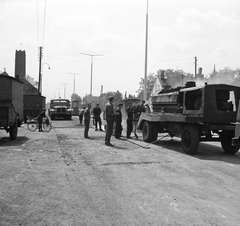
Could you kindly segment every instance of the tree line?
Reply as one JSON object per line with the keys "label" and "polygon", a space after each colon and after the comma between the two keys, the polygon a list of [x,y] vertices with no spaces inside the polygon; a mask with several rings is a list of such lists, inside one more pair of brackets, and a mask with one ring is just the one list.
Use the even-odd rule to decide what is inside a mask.
{"label": "tree line", "polygon": [[[157,77],[161,78],[166,80],[168,84],[172,87],[184,86],[187,81],[191,81],[195,80],[195,76],[193,74],[182,71],[184,70],[164,69],[158,69],[157,74],[151,73],[148,74],[146,82],[146,89],[147,99],[149,99],[151,93]],[[240,86],[240,68],[234,69],[227,67],[223,68],[223,69],[209,73],[209,74],[204,76],[204,82],[211,83],[217,83],[228,84],[238,86]],[[139,84],[139,88],[137,91],[137,96],[129,94],[128,96],[124,95],[119,91],[112,91],[101,94],[99,98],[100,107],[104,107],[108,101],[109,96],[114,96],[114,102],[116,106],[123,98],[129,98],[136,97],[143,100],[144,84],[144,78],[141,78]],[[71,100],[78,100],[80,105],[86,105],[88,102],[88,97],[81,98],[78,94],[71,94]]]}

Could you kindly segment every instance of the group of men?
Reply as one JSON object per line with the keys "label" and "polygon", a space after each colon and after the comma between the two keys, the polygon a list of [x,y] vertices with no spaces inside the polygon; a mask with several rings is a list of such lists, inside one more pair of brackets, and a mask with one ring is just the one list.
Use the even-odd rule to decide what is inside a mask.
{"label": "group of men", "polygon": [[[105,118],[107,124],[106,126],[105,145],[108,146],[114,146],[110,141],[113,131],[114,123],[115,121],[115,134],[114,134],[116,139],[121,139],[122,131],[122,114],[121,110],[123,105],[122,103],[119,103],[117,108],[115,112],[114,109],[113,104],[114,98],[115,97],[111,96],[110,95],[108,103],[106,105],[104,113],[104,120]],[[128,102],[128,106],[126,110],[127,112],[127,138],[131,138],[131,134],[134,130],[134,134],[137,139],[138,137],[136,131],[137,123],[139,119],[141,112],[146,112],[145,101],[142,101],[141,105],[136,106],[132,106],[132,102]],[[82,124],[83,116],[84,114],[84,123],[85,127],[84,132],[84,137],[88,139],[91,139],[88,135],[89,128],[91,117],[91,108],[92,106],[90,102],[87,106],[87,108],[80,111],[79,120],[80,118],[80,124]],[[99,126],[99,130],[102,131],[102,124],[100,114],[101,116],[102,111],[98,104],[96,104],[96,106],[93,110],[93,114],[95,125],[95,130],[98,131],[98,124]]]}

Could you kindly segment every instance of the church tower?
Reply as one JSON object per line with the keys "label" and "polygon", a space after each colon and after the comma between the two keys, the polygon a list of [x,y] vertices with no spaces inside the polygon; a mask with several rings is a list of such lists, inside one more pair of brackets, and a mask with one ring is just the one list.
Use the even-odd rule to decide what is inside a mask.
{"label": "church tower", "polygon": [[20,77],[18,78],[25,79],[26,71],[26,55],[25,50],[23,51],[21,50],[17,51],[16,49],[15,58],[15,78]]}

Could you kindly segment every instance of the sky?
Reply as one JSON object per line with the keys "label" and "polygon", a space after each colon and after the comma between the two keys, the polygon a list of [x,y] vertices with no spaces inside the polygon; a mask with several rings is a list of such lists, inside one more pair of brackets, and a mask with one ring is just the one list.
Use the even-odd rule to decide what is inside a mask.
{"label": "sky", "polygon": [[[147,74],[157,74],[158,69],[169,69],[180,70],[194,74],[195,68],[193,57],[197,57],[197,66],[202,68],[203,74],[208,75],[212,72],[215,64],[218,71],[226,67],[236,69],[240,67],[240,0],[148,0],[148,10],[147,9],[147,0],[0,0],[0,26],[1,30],[0,41],[0,71],[6,70],[10,76],[14,76],[15,62],[15,50],[26,50],[26,74],[38,81],[39,67],[39,47],[43,46],[42,73],[42,95],[47,97],[47,103],[53,98],[69,98],[74,90],[74,76],[75,78],[75,93],[82,97],[90,93],[91,85],[91,70],[92,72],[92,92],[93,96],[100,96],[102,86],[104,92],[119,91],[123,94],[137,95],[141,78],[144,78],[145,64],[146,16],[148,12],[148,40],[147,63]],[[89,56],[81,53],[99,56]]]}

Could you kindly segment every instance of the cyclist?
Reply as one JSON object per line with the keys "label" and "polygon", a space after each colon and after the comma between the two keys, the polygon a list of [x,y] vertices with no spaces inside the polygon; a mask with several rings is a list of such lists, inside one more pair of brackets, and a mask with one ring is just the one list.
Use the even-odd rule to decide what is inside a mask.
{"label": "cyclist", "polygon": [[42,132],[43,131],[42,127],[43,119],[45,116],[46,118],[45,111],[42,111],[37,117],[37,119],[39,126],[39,132]]}

